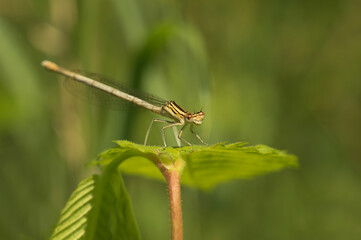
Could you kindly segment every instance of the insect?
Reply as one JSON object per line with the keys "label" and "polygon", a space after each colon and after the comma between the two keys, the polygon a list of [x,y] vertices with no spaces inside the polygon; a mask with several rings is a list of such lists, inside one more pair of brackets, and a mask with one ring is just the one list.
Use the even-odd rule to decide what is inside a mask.
{"label": "insect", "polygon": [[134,90],[130,90],[123,87],[116,87],[110,86],[102,82],[72,71],[63,68],[52,62],[46,60],[42,62],[42,66],[47,69],[65,76],[69,79],[89,86],[93,88],[109,94],[109,96],[114,96],[121,101],[125,101],[146,109],[165,117],[171,120],[158,119],[156,118],[152,120],[148,128],[143,145],[146,145],[150,131],[154,122],[161,122],[168,123],[168,125],[161,127],[161,134],[164,146],[164,147],[168,147],[165,138],[164,130],[171,127],[182,126],[177,137],[181,141],[191,146],[191,143],[183,138],[182,135],[185,128],[190,124],[190,130],[203,144],[207,145],[199,135],[194,132],[193,125],[201,125],[205,116],[204,112],[200,111],[195,113],[191,113],[185,110],[173,101],[165,101],[150,94],[145,93],[137,94]]}

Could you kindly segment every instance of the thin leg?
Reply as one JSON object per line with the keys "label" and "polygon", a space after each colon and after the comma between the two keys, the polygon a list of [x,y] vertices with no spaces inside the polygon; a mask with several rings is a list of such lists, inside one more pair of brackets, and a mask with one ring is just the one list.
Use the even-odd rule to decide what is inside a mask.
{"label": "thin leg", "polygon": [[[161,131],[162,135],[163,142],[165,147],[167,147],[166,143],[165,138],[164,130],[167,128],[175,126],[179,126],[184,125],[184,121],[182,121],[180,122],[172,123],[172,124],[162,127]],[[182,130],[184,128],[183,126]]]}
{"label": "thin leg", "polygon": [[144,145],[146,145],[149,134],[151,129],[154,122],[162,122],[169,123],[173,123],[173,122],[161,119],[153,119],[150,124],[147,131],[145,138]]}
{"label": "thin leg", "polygon": [[190,146],[192,146],[192,144],[183,138],[181,136],[183,132],[184,129],[186,128],[187,124],[183,126],[180,131],[178,135],[178,138],[182,141]]}
{"label": "thin leg", "polygon": [[194,125],[191,125],[190,130],[200,141],[202,143],[205,145],[209,146],[209,144],[205,143],[199,135],[195,132],[194,133],[193,126]]}
{"label": "thin leg", "polygon": [[179,138],[178,139],[178,134],[179,134],[177,129],[174,125],[172,128],[173,130],[174,136],[176,140],[178,147],[181,147],[181,142]]}

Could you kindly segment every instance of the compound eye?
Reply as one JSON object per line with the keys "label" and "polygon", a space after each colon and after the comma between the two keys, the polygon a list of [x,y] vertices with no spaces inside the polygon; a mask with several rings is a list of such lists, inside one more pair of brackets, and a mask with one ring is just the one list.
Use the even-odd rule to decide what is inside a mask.
{"label": "compound eye", "polygon": [[191,114],[187,114],[185,117],[187,121],[191,121],[192,119],[192,115]]}
{"label": "compound eye", "polygon": [[198,114],[203,120],[205,115],[204,113],[205,112],[202,111],[198,112]]}

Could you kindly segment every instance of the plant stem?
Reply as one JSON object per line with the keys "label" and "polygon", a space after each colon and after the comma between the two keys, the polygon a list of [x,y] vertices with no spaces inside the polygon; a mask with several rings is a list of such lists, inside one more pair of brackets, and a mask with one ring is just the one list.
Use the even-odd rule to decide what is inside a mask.
{"label": "plant stem", "polygon": [[180,176],[178,172],[178,171],[173,170],[175,171],[169,172],[169,173],[167,181],[170,206],[171,224],[172,240],[183,240],[183,231],[182,214],[181,199],[180,180]]}
{"label": "plant stem", "polygon": [[169,202],[170,207],[171,227],[171,240],[183,240],[183,229],[182,214],[181,199],[180,178],[180,174],[176,167],[168,169],[160,162],[156,164],[161,171],[166,180],[168,186]]}

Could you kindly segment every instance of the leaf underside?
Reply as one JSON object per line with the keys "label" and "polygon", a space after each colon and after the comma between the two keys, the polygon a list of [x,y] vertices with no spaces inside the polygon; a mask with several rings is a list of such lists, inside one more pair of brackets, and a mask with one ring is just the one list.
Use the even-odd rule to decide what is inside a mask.
{"label": "leaf underside", "polygon": [[129,198],[124,186],[121,176],[115,171],[108,171],[101,176],[94,175],[84,180],[79,184],[77,189],[74,191],[62,212],[51,239],[65,239],[69,240],[86,239],[140,239],[139,232],[133,214]]}

